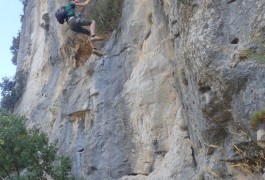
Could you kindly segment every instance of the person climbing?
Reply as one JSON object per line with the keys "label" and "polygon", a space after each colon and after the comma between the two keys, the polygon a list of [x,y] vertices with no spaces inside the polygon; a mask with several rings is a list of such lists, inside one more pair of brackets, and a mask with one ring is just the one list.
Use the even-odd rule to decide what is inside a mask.
{"label": "person climbing", "polygon": [[[97,41],[102,41],[104,38],[97,36],[95,31],[96,27],[96,23],[95,20],[92,20],[81,17],[77,17],[75,13],[75,7],[81,7],[85,8],[90,2],[90,0],[86,0],[86,1],[82,3],[77,0],[68,0],[67,4],[65,5],[66,13],[67,17],[66,18],[67,23],[70,29],[75,32],[84,34],[88,35],[88,41],[89,41],[92,48],[92,53],[98,56],[102,56],[103,54],[96,48],[95,43]],[[84,26],[88,26],[88,29],[83,27]]]}

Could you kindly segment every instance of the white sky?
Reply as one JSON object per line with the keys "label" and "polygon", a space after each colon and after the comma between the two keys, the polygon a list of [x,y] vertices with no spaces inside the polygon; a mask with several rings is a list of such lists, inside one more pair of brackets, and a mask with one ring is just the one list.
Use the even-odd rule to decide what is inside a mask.
{"label": "white sky", "polygon": [[17,67],[12,64],[11,60],[13,55],[12,54],[10,50],[10,48],[12,44],[13,37],[17,37],[17,35],[21,28],[20,16],[23,14],[23,4],[18,0],[10,0],[12,1],[5,2],[4,5],[0,6],[0,16],[1,20],[0,33],[0,82],[2,81],[2,77],[13,77],[15,74],[16,68]]}

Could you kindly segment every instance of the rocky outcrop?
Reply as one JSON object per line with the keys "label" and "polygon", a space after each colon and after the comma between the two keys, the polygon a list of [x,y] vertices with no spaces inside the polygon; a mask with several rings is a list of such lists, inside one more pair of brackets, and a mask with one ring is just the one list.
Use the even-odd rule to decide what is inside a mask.
{"label": "rocky outcrop", "polygon": [[238,144],[243,144],[248,148],[256,139],[256,132],[249,127],[248,123],[252,113],[265,108],[264,47],[265,19],[263,15],[265,3],[261,1],[237,0],[210,1],[198,0],[125,0],[119,26],[103,44],[104,56],[100,58],[92,55],[84,35],[78,35],[75,47],[71,43],[75,34],[65,29],[68,27],[57,24],[53,14],[56,8],[63,4],[63,0],[54,1],[50,0],[36,1],[28,0],[22,31],[17,71],[22,73],[25,80],[23,93],[16,107],[16,113],[28,116],[27,126],[47,133],[51,142],[56,143],[61,153],[70,155],[73,160],[72,174],[79,178],[93,179],[227,179],[245,177],[250,179],[262,175],[262,166],[258,167],[245,163],[247,156],[232,164],[233,157],[243,155],[246,148],[238,148]]}

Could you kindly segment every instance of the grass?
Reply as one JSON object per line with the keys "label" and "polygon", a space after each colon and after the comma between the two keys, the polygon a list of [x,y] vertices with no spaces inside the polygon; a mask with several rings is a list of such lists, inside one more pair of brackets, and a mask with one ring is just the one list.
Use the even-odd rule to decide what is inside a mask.
{"label": "grass", "polygon": [[254,149],[252,148],[254,147],[248,147],[248,149],[252,149],[253,150],[250,151],[255,152],[256,150],[256,155],[252,156],[248,153],[250,152],[246,152],[246,150],[239,146],[234,144],[233,148],[236,153],[236,154],[242,159],[236,163],[234,163],[233,167],[241,170],[247,175],[249,175],[260,174],[260,173],[264,167],[264,151],[261,149]]}
{"label": "grass", "polygon": [[206,168],[206,172],[210,175],[215,178],[219,178],[219,175],[212,170],[211,168],[207,167]]}
{"label": "grass", "polygon": [[[263,174],[263,170],[265,166],[265,153],[264,149],[259,146],[256,141],[251,140],[249,135],[240,129],[239,132],[230,132],[234,137],[235,135],[236,142],[233,142],[232,147],[232,152],[233,150],[232,157],[230,154],[228,159],[222,160],[221,161],[228,163],[229,163],[229,166],[239,173],[247,177],[255,177],[259,176]],[[265,111],[259,111],[252,116],[256,118],[254,119],[259,119],[260,115],[264,116]],[[255,120],[254,126],[258,125],[259,120]]]}
{"label": "grass", "polygon": [[262,111],[258,111],[253,114],[250,121],[250,127],[254,129],[255,129],[260,125],[258,124],[265,123],[265,110],[260,110]]}

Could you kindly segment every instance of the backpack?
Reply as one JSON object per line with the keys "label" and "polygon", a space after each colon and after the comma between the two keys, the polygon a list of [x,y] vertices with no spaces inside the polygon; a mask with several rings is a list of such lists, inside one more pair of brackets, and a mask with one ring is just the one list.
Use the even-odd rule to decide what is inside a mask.
{"label": "backpack", "polygon": [[63,6],[59,8],[58,8],[55,13],[55,16],[57,20],[60,24],[64,24],[66,18],[67,18],[66,8],[67,7]]}

